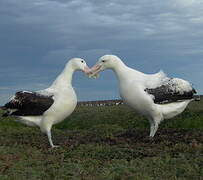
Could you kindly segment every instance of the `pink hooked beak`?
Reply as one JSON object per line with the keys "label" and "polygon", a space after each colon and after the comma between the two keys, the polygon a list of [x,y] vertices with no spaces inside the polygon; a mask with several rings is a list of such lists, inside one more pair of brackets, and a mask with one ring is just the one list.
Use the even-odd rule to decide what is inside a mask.
{"label": "pink hooked beak", "polygon": [[101,67],[101,65],[97,64],[95,65],[91,68],[92,73],[93,72],[97,72]]}
{"label": "pink hooked beak", "polygon": [[83,71],[84,73],[88,75],[91,74],[91,69],[87,66],[86,65]]}
{"label": "pink hooked beak", "polygon": [[92,67],[91,68],[89,74],[90,76],[94,76],[100,72],[101,65],[99,64],[97,64]]}

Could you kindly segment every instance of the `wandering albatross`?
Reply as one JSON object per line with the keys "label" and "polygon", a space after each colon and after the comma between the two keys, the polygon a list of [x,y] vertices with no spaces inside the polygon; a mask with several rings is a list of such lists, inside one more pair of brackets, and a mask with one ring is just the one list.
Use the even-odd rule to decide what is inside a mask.
{"label": "wandering albatross", "polygon": [[117,77],[119,83],[119,87],[120,95],[124,102],[139,112],[143,115],[149,120],[150,124],[150,137],[154,136],[158,128],[158,126],[162,120],[171,118],[183,112],[186,107],[194,98],[195,90],[190,83],[182,79],[176,78],[169,78],[161,71],[155,74],[145,74],[129,67],[124,64],[120,58],[114,55],[103,55],[99,60],[91,69],[90,77],[97,77],[100,71],[107,69],[112,69],[115,73]]}
{"label": "wandering albatross", "polygon": [[19,121],[27,125],[32,126],[39,126],[42,132],[47,134],[49,142],[52,147],[57,147],[52,143],[51,131],[52,125],[53,125],[62,121],[71,114],[74,110],[76,106],[77,102],[77,97],[74,90],[72,86],[72,76],[75,70],[80,70],[85,73],[89,73],[89,69],[84,60],[80,58],[73,58],[68,61],[64,69],[60,75],[56,79],[48,89],[40,90],[35,92],[25,91],[20,91],[15,94],[8,103],[7,103],[1,108],[7,111],[2,116],[12,116],[17,117]]}

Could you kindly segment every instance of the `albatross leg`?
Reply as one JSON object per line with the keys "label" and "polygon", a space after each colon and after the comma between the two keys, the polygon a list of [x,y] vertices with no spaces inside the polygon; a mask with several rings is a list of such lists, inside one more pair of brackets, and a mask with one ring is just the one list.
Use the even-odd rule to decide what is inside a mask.
{"label": "albatross leg", "polygon": [[155,120],[150,119],[150,137],[154,137],[155,134],[158,129],[159,123],[159,121],[157,121],[154,119]]}
{"label": "albatross leg", "polygon": [[47,116],[43,117],[43,118],[40,123],[40,127],[41,131],[47,135],[48,139],[49,142],[51,147],[53,148],[55,147],[59,147],[55,145],[54,146],[52,139],[51,131],[52,125],[53,123],[51,122],[53,122],[51,118],[50,117],[46,117]]}
{"label": "albatross leg", "polygon": [[51,130],[47,131],[47,134],[49,142],[52,148],[59,147],[59,146],[53,144],[52,140],[51,131],[49,131]]}
{"label": "albatross leg", "polygon": [[158,123],[156,121],[154,124],[153,132],[151,136],[151,137],[155,137],[154,136],[158,128]]}
{"label": "albatross leg", "polygon": [[154,125],[151,121],[150,123],[150,137],[154,137],[152,136],[154,128]]}

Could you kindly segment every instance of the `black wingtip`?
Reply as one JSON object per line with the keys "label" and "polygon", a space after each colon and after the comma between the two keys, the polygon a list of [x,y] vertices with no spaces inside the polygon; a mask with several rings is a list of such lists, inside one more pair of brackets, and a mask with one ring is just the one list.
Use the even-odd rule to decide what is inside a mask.
{"label": "black wingtip", "polygon": [[193,94],[197,94],[197,91],[193,88],[192,90]]}

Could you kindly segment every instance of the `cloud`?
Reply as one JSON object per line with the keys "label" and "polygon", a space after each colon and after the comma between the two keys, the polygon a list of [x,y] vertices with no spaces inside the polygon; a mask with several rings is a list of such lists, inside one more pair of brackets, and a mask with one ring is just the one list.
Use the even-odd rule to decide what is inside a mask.
{"label": "cloud", "polygon": [[102,56],[104,54],[111,54],[111,51],[108,49],[94,49],[82,50],[78,50],[75,48],[70,49],[66,48],[65,49],[55,50],[54,52],[54,50],[50,52],[44,57],[43,56],[42,62],[47,63],[60,64],[64,65],[70,59],[74,57],[80,57],[88,60],[88,62],[93,61],[95,61],[95,58],[98,57]]}
{"label": "cloud", "polygon": [[[98,1],[92,0],[72,0],[68,1],[62,0],[20,0],[16,1],[8,0],[1,0],[0,13],[0,38],[2,43],[0,45],[1,50],[0,59],[0,86],[5,87],[8,85],[16,86],[23,83],[25,87],[29,87],[29,82],[47,84],[53,80],[57,74],[61,71],[68,59],[76,56],[85,58],[88,64],[93,65],[99,57],[105,54],[116,54],[120,57],[130,66],[147,73],[152,73],[161,69],[165,70],[168,74],[180,75],[181,73],[191,81],[198,81],[198,89],[203,89],[200,76],[203,76],[201,70],[192,64],[196,64],[203,66],[202,58],[203,40],[203,2],[191,0],[171,0],[167,1],[155,0],[139,0],[135,1],[111,0]],[[83,88],[88,85],[83,82],[87,80],[78,73],[75,82]],[[107,78],[109,82],[114,81],[113,74]],[[106,81],[101,76],[100,83],[105,85]],[[198,77],[192,76],[193,72],[197,73]],[[94,93],[97,88],[93,88],[90,92]],[[103,86],[101,92],[105,92],[105,86]],[[106,77],[106,72],[101,75]],[[112,92],[115,92],[112,87]]]}
{"label": "cloud", "polygon": [[0,90],[8,90],[10,88],[8,87],[4,87],[0,86]]}

